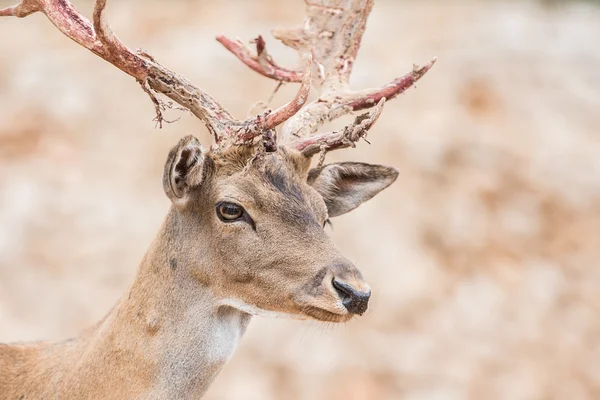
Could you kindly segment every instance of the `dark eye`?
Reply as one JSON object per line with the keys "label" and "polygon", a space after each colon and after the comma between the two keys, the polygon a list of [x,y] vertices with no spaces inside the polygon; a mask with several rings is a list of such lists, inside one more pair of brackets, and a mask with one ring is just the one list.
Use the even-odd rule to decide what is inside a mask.
{"label": "dark eye", "polygon": [[217,213],[220,219],[224,221],[232,221],[240,219],[244,214],[244,209],[239,205],[234,203],[226,202],[222,202],[217,205]]}

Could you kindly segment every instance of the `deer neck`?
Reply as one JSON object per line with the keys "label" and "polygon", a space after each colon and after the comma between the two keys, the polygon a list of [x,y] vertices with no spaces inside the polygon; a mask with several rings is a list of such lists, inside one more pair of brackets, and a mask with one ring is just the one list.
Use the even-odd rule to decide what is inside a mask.
{"label": "deer neck", "polygon": [[[178,215],[172,210],[167,217],[157,237],[141,263],[137,276],[130,290],[96,329],[93,341],[102,343],[100,347],[104,353],[102,359],[113,360],[112,355],[121,355],[113,367],[122,369],[129,383],[132,377],[140,376],[140,386],[150,389],[145,393],[151,398],[195,398],[205,391],[234,351],[250,319],[250,315],[228,306],[221,305],[210,289],[199,282],[177,248]],[[140,365],[144,366],[145,374],[140,374]],[[121,354],[131,354],[125,359]]]}

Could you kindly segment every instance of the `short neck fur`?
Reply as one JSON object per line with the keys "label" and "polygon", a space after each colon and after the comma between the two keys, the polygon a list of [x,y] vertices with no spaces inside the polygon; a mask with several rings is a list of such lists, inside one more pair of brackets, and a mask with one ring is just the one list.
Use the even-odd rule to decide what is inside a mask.
{"label": "short neck fur", "polygon": [[[17,365],[4,377],[0,372],[0,399],[20,398],[19,387],[28,387],[27,398],[68,399],[166,398],[193,399],[203,394],[234,351],[250,319],[250,315],[226,306],[222,306],[209,289],[192,276],[192,270],[177,250],[178,216],[173,209],[167,217],[158,235],[142,261],[135,280],[129,291],[103,320],[74,339],[57,343],[40,343],[0,347],[0,367],[5,359],[8,366]],[[54,377],[50,382],[42,375]],[[7,397],[3,397],[3,384],[6,390]],[[30,374],[33,369],[37,376]]]}
{"label": "short neck fur", "polygon": [[[177,236],[181,230],[178,225],[179,215],[172,209],[165,221],[156,241],[151,247],[143,261],[137,279],[131,290],[132,299],[127,302],[137,308],[144,304],[145,315],[141,318],[139,330],[145,330],[144,337],[151,339],[155,335],[161,345],[157,352],[157,378],[152,387],[153,395],[162,398],[195,398],[205,392],[212,381],[233,353],[252,316],[227,306],[221,305],[219,298],[215,297],[211,289],[203,285],[202,279],[194,269],[194,263],[199,261],[185,258],[191,253],[183,251],[178,247],[183,241]],[[135,319],[137,311],[135,316],[131,313],[125,320]]]}

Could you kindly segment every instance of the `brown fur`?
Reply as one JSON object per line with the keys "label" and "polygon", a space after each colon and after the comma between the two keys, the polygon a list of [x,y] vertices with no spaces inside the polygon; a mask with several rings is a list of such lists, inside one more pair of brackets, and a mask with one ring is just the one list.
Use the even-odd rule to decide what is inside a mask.
{"label": "brown fur", "polygon": [[[340,254],[323,230],[330,208],[337,215],[354,208],[393,182],[397,175],[391,168],[349,163],[329,166],[311,173],[311,186],[307,183],[310,161],[299,153],[283,148],[255,159],[252,149],[236,148],[223,152],[203,152],[196,139],[187,136],[171,151],[165,167],[164,187],[173,204],[157,236],[142,261],[133,285],[103,320],[74,339],[58,342],[0,345],[0,400],[39,399],[183,399],[200,397],[230,356],[253,314],[280,314],[337,322],[346,321],[352,317],[343,306],[331,282],[334,277],[361,291],[369,290],[359,271]],[[251,220],[224,222],[217,217],[216,203],[226,200],[243,206]]]}

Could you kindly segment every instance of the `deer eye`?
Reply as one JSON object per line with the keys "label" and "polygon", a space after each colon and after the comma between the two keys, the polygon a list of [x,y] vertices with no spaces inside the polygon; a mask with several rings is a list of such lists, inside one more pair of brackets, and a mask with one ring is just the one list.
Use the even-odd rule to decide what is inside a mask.
{"label": "deer eye", "polygon": [[219,217],[222,221],[232,221],[240,219],[244,214],[244,209],[239,205],[234,203],[226,202],[222,202],[217,205],[217,213]]}

